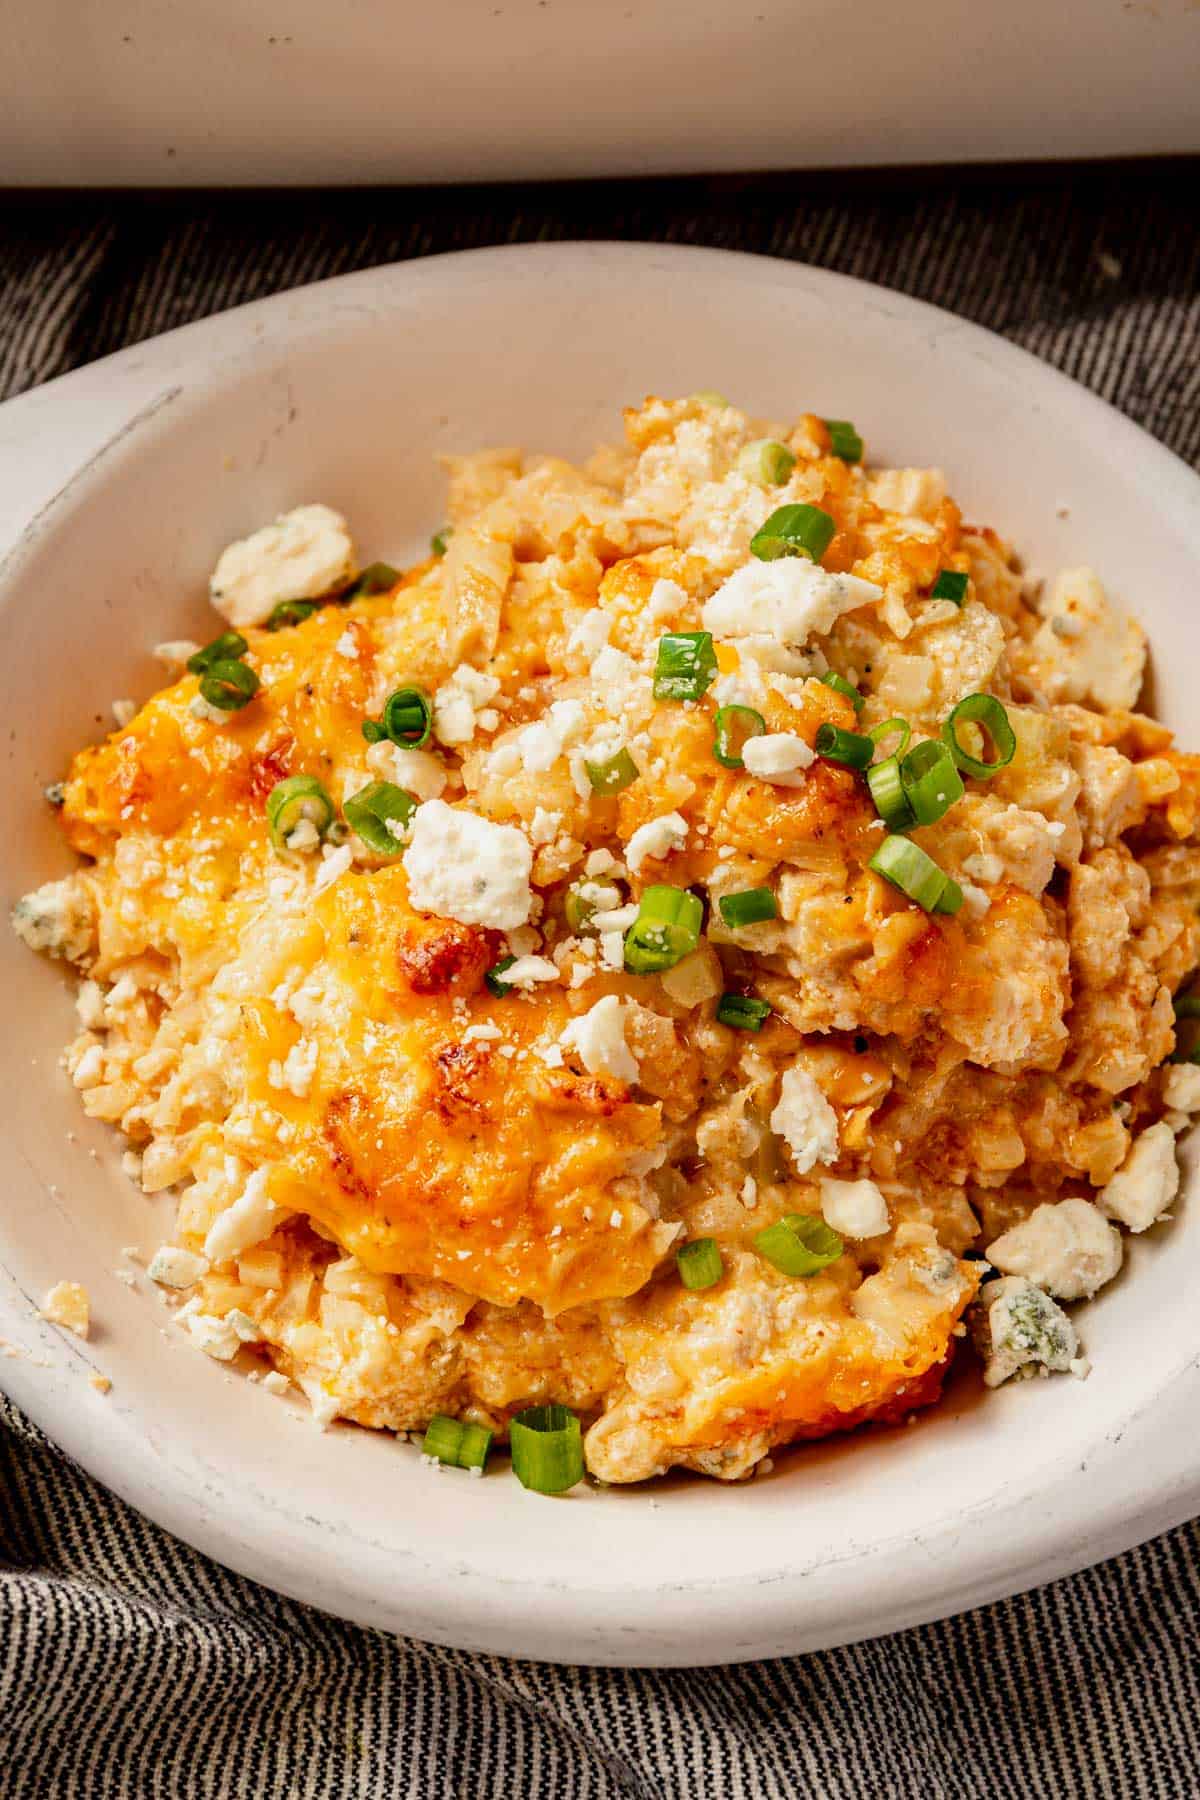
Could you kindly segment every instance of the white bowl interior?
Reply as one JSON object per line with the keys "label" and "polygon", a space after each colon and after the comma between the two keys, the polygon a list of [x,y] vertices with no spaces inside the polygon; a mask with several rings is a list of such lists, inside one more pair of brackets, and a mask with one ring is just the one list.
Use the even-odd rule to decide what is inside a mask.
{"label": "white bowl interior", "polygon": [[[925,1618],[1089,1561],[1175,1520],[1195,1502],[1200,1461],[1177,1427],[1193,1345],[1197,1206],[1132,1245],[1125,1274],[1080,1320],[1095,1373],[981,1395],[967,1379],[919,1426],[799,1449],[747,1488],[680,1479],[655,1491],[584,1490],[557,1504],[528,1496],[507,1476],[478,1483],[421,1466],[416,1448],[346,1427],[319,1434],[306,1415],[178,1343],[143,1276],[135,1293],[117,1276],[124,1244],[152,1250],[170,1221],[120,1174],[120,1141],[85,1120],[56,1058],[74,1023],[63,976],[0,931],[7,1024],[0,1053],[0,1132],[9,1166],[0,1236],[0,1332],[24,1352],[0,1366],[11,1392],[89,1467],[160,1521],[246,1573],[365,1622],[492,1650],[581,1661],[703,1662],[807,1648]],[[202,593],[220,547],[289,505],[320,498],[346,511],[367,557],[418,555],[442,517],[436,452],[510,441],[575,456],[620,432],[619,407],[645,395],[717,387],[753,411],[853,416],[876,459],[943,464],[969,517],[996,525],[1038,569],[1087,560],[1151,629],[1159,710],[1186,728],[1200,634],[1188,589],[1200,540],[1196,479],[1116,415],[1007,345],[900,297],[794,267],[707,252],[570,246],[449,258],[360,276],[246,309],[120,356],[18,403],[42,459],[64,481],[97,436],[117,438],[36,521],[0,575],[5,901],[70,865],[41,792],[77,746],[107,730],[112,697],[145,698],[162,674],[147,653],[157,640],[216,630]],[[90,1288],[97,1329],[85,1346],[36,1319],[36,1298],[64,1276]],[[22,512],[21,433],[0,433],[0,472]],[[113,1378],[103,1399],[83,1378],[90,1366]]]}

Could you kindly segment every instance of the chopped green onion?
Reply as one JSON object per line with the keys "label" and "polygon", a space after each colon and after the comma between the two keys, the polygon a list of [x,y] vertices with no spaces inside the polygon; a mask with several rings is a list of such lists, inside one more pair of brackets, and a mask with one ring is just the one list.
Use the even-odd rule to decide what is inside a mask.
{"label": "chopped green onion", "polygon": [[827,512],[808,504],[789,504],[774,511],[751,539],[750,548],[752,554],[761,560],[769,561],[791,555],[805,556],[818,563],[836,532],[836,522]]}
{"label": "chopped green onion", "polygon": [[748,739],[767,733],[766,720],[756,709],[740,704],[720,706],[715,714],[714,727],[713,755],[725,768],[740,769],[744,767],[742,751]]}
{"label": "chopped green onion", "polygon": [[738,470],[747,479],[761,486],[778,486],[787,482],[796,463],[796,457],[786,445],[776,440],[764,439],[748,443],[740,452],[737,461]]}
{"label": "chopped green onion", "polygon": [[697,948],[704,909],[699,897],[685,889],[663,884],[647,887],[640,897],[638,918],[626,934],[624,945],[624,966],[634,974],[648,974],[672,968]]}
{"label": "chopped green onion", "polygon": [[[1176,996],[1174,1000],[1174,1013],[1177,1026],[1191,1020],[1200,1019],[1200,994],[1194,992]],[[1200,1040],[1194,1032],[1188,1034],[1192,1041],[1192,1049],[1185,1050],[1177,1038],[1176,1047],[1165,1061],[1172,1064],[1189,1063],[1200,1063]]]}
{"label": "chopped green onion", "polygon": [[433,706],[429,696],[415,685],[394,691],[385,704],[380,721],[364,720],[361,727],[363,737],[371,744],[389,739],[399,747],[409,749],[419,748],[428,741],[432,728]]}
{"label": "chopped green onion", "polygon": [[845,730],[827,723],[819,725],[813,744],[817,754],[828,760],[860,770],[867,769],[875,752],[875,744],[870,737]]}
{"label": "chopped green onion", "polygon": [[432,728],[432,703],[423,690],[417,687],[399,689],[391,695],[384,706],[381,723],[391,741],[402,748],[417,748],[427,742]]}
{"label": "chopped green onion", "polygon": [[581,893],[581,884],[573,884],[568,890],[564,899],[564,918],[573,932],[584,930],[596,909]]}
{"label": "chopped green onion", "polygon": [[837,1260],[843,1253],[843,1240],[820,1216],[790,1212],[776,1223],[757,1233],[753,1240],[754,1246],[760,1255],[783,1273],[795,1277],[811,1277]]}
{"label": "chopped green onion", "polygon": [[664,634],[659,640],[653,689],[655,698],[685,701],[699,701],[717,674],[717,663],[711,633],[700,631]]}
{"label": "chopped green onion", "polygon": [[248,650],[247,640],[238,632],[230,631],[220,635],[188,658],[186,666],[188,671],[194,674],[203,675],[218,661],[238,661]]}
{"label": "chopped green onion", "polygon": [[587,930],[595,913],[616,909],[623,904],[622,891],[607,879],[597,877],[572,884],[567,891],[564,902],[564,914],[567,923],[573,931]]}
{"label": "chopped green onion", "polygon": [[887,737],[894,733],[899,735],[899,742],[887,753],[898,758],[903,755],[911,736],[911,727],[906,720],[899,718],[891,718],[872,728],[868,733],[877,748],[883,744]]}
{"label": "chopped green onion", "polygon": [[733,929],[776,918],[778,909],[775,895],[769,887],[760,887],[733,893],[719,898],[718,906],[722,919],[726,925]]}
{"label": "chopped green onion", "polygon": [[939,572],[931,590],[930,598],[949,600],[961,608],[967,596],[968,577],[965,573],[944,569]]}
{"label": "chopped green onion", "polygon": [[920,847],[907,838],[888,835],[867,865],[928,912],[956,913],[963,903],[962,890]]}
{"label": "chopped green onion", "polygon": [[767,730],[765,718],[756,710],[740,703],[719,707],[715,715],[713,749],[714,758],[726,768],[739,769],[744,767],[742,752],[745,742],[754,737],[765,734]]}
{"label": "chopped green onion", "polygon": [[952,916],[960,910],[964,902],[964,892],[956,881],[946,875],[944,888],[934,908],[936,912]]}
{"label": "chopped green onion", "polygon": [[940,740],[926,740],[917,744],[901,762],[901,776],[906,799],[917,824],[923,826],[935,823],[964,795],[964,784],[947,746]]}
{"label": "chopped green onion", "polygon": [[[942,734],[960,770],[979,779],[989,779],[1013,760],[1016,747],[1016,738],[1005,708],[999,700],[989,694],[973,693],[960,701],[943,724]],[[994,761],[985,761],[967,752],[958,738],[959,721],[979,725],[990,737],[995,754]]]}
{"label": "chopped green onion", "polygon": [[712,1287],[720,1280],[724,1272],[723,1261],[719,1247],[715,1239],[707,1237],[693,1240],[683,1245],[676,1253],[677,1268],[684,1287],[693,1290],[702,1290]]}
{"label": "chopped green onion", "polygon": [[836,671],[828,670],[819,677],[820,681],[851,701],[856,714],[861,712],[865,704],[865,698],[854,685]]}
{"label": "chopped green onion", "polygon": [[460,1421],[437,1413],[429,1422],[422,1445],[422,1454],[450,1467],[484,1470],[494,1434],[490,1429],[468,1421]]}
{"label": "chopped green onion", "polygon": [[400,572],[386,562],[378,561],[364,568],[355,581],[341,596],[342,601],[349,601],[362,597],[376,596],[390,591],[400,579]]}
{"label": "chopped green onion", "polygon": [[832,455],[852,465],[862,460],[864,447],[862,439],[851,422],[845,420],[825,419],[823,422],[830,435]]}
{"label": "chopped green onion", "polygon": [[916,822],[905,794],[899,756],[894,754],[866,770],[866,778],[877,812],[891,831],[900,832],[907,830]]}
{"label": "chopped green onion", "polygon": [[575,1485],[583,1478],[584,1466],[581,1430],[577,1416],[565,1406],[553,1404],[527,1409],[515,1415],[509,1425],[512,1469],[525,1488],[544,1494],[562,1493]]}
{"label": "chopped green onion", "polygon": [[[1187,1019],[1200,1019],[1200,994],[1176,994],[1175,999],[1175,1025],[1186,1024]],[[1170,1062],[1200,1062],[1200,1039],[1196,1039],[1195,1030],[1187,1033],[1191,1039],[1191,1049],[1184,1049],[1176,1032],[1175,1039],[1175,1048],[1166,1060]]]}
{"label": "chopped green onion", "polygon": [[452,526],[446,525],[431,537],[431,548],[435,556],[440,558],[446,554],[448,542],[454,531]]}
{"label": "chopped green onion", "polygon": [[627,788],[638,779],[640,772],[628,749],[624,748],[603,762],[584,761],[584,768],[593,790],[607,796],[618,794]]}
{"label": "chopped green onion", "polygon": [[313,600],[285,600],[275,606],[266,621],[266,628],[272,632],[298,624],[309,618],[318,608],[318,603]]}
{"label": "chopped green onion", "polygon": [[725,396],[716,390],[699,390],[688,396],[692,402],[704,405],[725,408],[731,404]]}
{"label": "chopped green onion", "polygon": [[381,855],[394,857],[402,853],[405,842],[390,829],[395,822],[402,828],[408,824],[416,810],[417,802],[405,789],[386,781],[374,781],[346,799],[343,808],[346,819],[354,831],[372,850]]}
{"label": "chopped green onion", "polygon": [[334,819],[334,806],[326,790],[317,778],[309,775],[296,775],[277,782],[267,796],[266,813],[272,842],[277,850],[287,849],[287,840],[300,824],[307,821],[314,826],[319,836],[324,836]]}
{"label": "chopped green onion", "polygon": [[735,1029],[759,1031],[772,1010],[770,1003],[757,998],[727,993],[722,995],[717,1007],[716,1018],[718,1022]]}
{"label": "chopped green onion", "polygon": [[200,680],[199,694],[212,706],[226,712],[237,711],[246,705],[259,690],[260,682],[255,672],[240,660],[218,660],[210,664]]}
{"label": "chopped green onion", "polygon": [[502,980],[504,972],[515,964],[517,957],[510,955],[503,958],[485,972],[485,982],[492,994],[498,997],[503,997],[512,991],[512,984]]}

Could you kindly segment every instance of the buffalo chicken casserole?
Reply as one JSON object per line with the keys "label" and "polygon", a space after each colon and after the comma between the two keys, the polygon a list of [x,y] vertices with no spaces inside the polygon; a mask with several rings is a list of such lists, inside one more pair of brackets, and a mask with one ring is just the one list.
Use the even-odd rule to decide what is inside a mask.
{"label": "buffalo chicken casserole", "polygon": [[678,1465],[732,1480],[792,1441],[907,1416],[936,1400],[956,1349],[973,1339],[989,1387],[1026,1374],[1087,1375],[1080,1305],[1120,1272],[1126,1238],[1165,1217],[1179,1187],[1175,1137],[1200,1104],[1187,985],[1200,956],[1200,763],[1138,706],[1146,639],[1085,567],[1036,583],[993,528],[965,522],[936,468],[872,468],[849,422],[763,423],[709,393],[628,411],[624,443],[579,466],[502,449],[449,459],[449,523],[417,567],[363,566],[343,517],[307,503],[223,552],[210,591],[227,629],[212,643],[159,646],[175,677],[50,789],[81,867],[17,903],[16,930],[78,970],[80,1029],[65,1058],[86,1113],[120,1127],[141,1188],[175,1196],[177,1229],[147,1270],[200,1350],[307,1396],[315,1417],[424,1436],[428,1456],[479,1472],[496,1435],[528,1487],[639,1481]]}

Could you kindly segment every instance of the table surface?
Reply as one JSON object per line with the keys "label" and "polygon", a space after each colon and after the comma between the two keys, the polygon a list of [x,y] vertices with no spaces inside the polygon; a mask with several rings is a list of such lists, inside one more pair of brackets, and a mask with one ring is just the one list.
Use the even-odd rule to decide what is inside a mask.
{"label": "table surface", "polygon": [[[1200,1523],[1035,1593],[880,1641],[773,1664],[691,1672],[550,1669],[395,1641],[327,1619],[209,1563],[100,1490],[0,1399],[0,1789],[26,1800],[127,1800],[127,1796],[282,1797],[517,1795],[573,1800],[627,1796],[827,1796],[1170,1795],[1199,1791],[1200,1687],[1193,1647],[1200,1610]],[[543,238],[619,238],[707,244],[811,261],[922,297],[1007,335],[1109,399],[1194,465],[1200,462],[1200,163],[1185,160],[1030,170],[762,177],[310,193],[0,196],[0,398],[187,320],[303,282],[413,255]]]}

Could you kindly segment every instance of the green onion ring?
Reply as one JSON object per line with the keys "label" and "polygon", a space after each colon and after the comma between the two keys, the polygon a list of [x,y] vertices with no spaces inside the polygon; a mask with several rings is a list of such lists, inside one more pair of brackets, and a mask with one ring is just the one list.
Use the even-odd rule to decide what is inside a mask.
{"label": "green onion ring", "polygon": [[233,712],[244,708],[259,690],[260,682],[255,672],[241,660],[218,660],[210,664],[200,680],[199,688],[200,694],[208,704],[225,712]]}
{"label": "green onion ring", "polygon": [[927,912],[956,913],[963,903],[963,894],[958,885],[916,844],[907,838],[889,835],[868,863],[869,868],[883,877]]}
{"label": "green onion ring", "polygon": [[427,693],[419,687],[409,686],[395,690],[386,701],[379,722],[368,718],[361,723],[362,736],[372,744],[388,739],[402,749],[418,749],[427,742],[432,731],[433,705]]}
{"label": "green onion ring", "polygon": [[744,445],[737,458],[737,470],[747,479],[763,487],[784,485],[788,480],[797,462],[795,454],[784,444],[777,440],[761,439]]}
{"label": "green onion ring", "polygon": [[343,808],[347,822],[367,846],[381,856],[394,857],[402,853],[405,842],[390,829],[393,823],[406,827],[416,810],[417,803],[414,797],[401,787],[383,780],[372,782],[345,800]]}
{"label": "green onion ring", "polygon": [[273,608],[266,621],[266,629],[272,632],[301,623],[313,615],[318,609],[318,602],[310,599],[283,600]]}
{"label": "green onion ring", "polygon": [[229,631],[220,635],[188,658],[185,666],[189,672],[199,675],[206,673],[214,663],[221,661],[236,661],[244,655],[248,648],[247,640],[237,631]]}
{"label": "green onion ring", "polygon": [[711,634],[704,631],[663,634],[658,644],[653,687],[654,698],[661,700],[700,701],[717,674],[717,662]]}
{"label": "green onion ring", "polygon": [[759,887],[740,891],[718,898],[718,908],[723,922],[733,930],[756,923],[775,919],[778,915],[776,896],[769,887]]}
{"label": "green onion ring", "polygon": [[830,435],[832,455],[848,463],[853,464],[861,462],[864,448],[863,441],[852,422],[844,420],[826,419],[822,421]]}
{"label": "green onion ring", "polygon": [[781,1272],[792,1277],[809,1278],[829,1266],[843,1254],[843,1240],[819,1215],[789,1213],[772,1225],[757,1233],[753,1240],[756,1251]]}
{"label": "green onion ring", "polygon": [[866,778],[877,812],[891,831],[900,832],[907,830],[916,822],[905,794],[899,756],[892,755],[866,770]]}
{"label": "green onion ring", "polygon": [[866,770],[875,752],[875,744],[870,737],[843,729],[828,723],[822,723],[817,730],[814,741],[814,748],[817,754],[827,760],[859,770]]}
{"label": "green onion ring", "polygon": [[514,965],[517,960],[515,956],[510,954],[503,958],[485,972],[485,982],[490,992],[497,997],[504,997],[512,991],[512,984],[503,980],[504,972]]}
{"label": "green onion ring", "polygon": [[828,670],[818,678],[821,682],[851,701],[856,713],[860,713],[865,705],[865,698],[851,682],[834,670]]}
{"label": "green onion ring", "polygon": [[961,608],[966,599],[968,584],[968,574],[943,568],[939,573],[930,591],[930,598],[948,600]]}
{"label": "green onion ring", "polygon": [[750,540],[750,552],[760,560],[771,561],[786,556],[804,556],[818,564],[835,535],[837,527],[832,515],[817,507],[803,503],[786,505],[774,511]]}
{"label": "green onion ring", "polygon": [[551,1404],[527,1409],[513,1416],[509,1429],[512,1468],[521,1484],[529,1490],[550,1495],[564,1492],[578,1483],[585,1472],[579,1417],[563,1405]]}
{"label": "green onion ring", "polygon": [[903,756],[911,737],[911,726],[905,719],[893,717],[874,727],[868,733],[877,748],[883,745],[886,738],[893,733],[899,734],[899,741],[887,754],[898,758]]}
{"label": "green onion ring", "polygon": [[[989,779],[1013,760],[1016,748],[1016,738],[1004,706],[993,695],[974,693],[967,696],[958,703],[943,724],[942,734],[959,768],[978,779]],[[996,754],[993,761],[985,761],[972,755],[962,747],[957,735],[959,721],[975,723],[981,726],[991,739]]]}
{"label": "green onion ring", "polygon": [[766,733],[767,727],[763,715],[751,707],[739,704],[718,707],[714,721],[713,756],[723,766],[730,769],[741,769],[745,766],[741,750],[749,739]]}
{"label": "green onion ring", "polygon": [[353,583],[339,598],[345,603],[361,597],[376,596],[390,591],[400,579],[400,572],[386,562],[378,561],[364,568]]}
{"label": "green onion ring", "polygon": [[268,795],[265,808],[272,843],[280,852],[288,848],[287,839],[300,824],[307,820],[315,826],[319,836],[324,837],[335,817],[333,804],[323,784],[314,776],[301,774],[285,778],[275,784]]}
{"label": "green onion ring", "polygon": [[963,782],[948,748],[941,739],[920,741],[901,762],[901,775],[905,797],[918,826],[934,824],[965,794]]}
{"label": "green onion ring", "polygon": [[437,1414],[430,1419],[422,1445],[422,1454],[435,1459],[438,1463],[457,1468],[484,1470],[494,1434],[490,1429],[469,1421],[458,1421],[446,1415]]}
{"label": "green onion ring", "polygon": [[675,1254],[676,1264],[681,1281],[686,1288],[697,1291],[712,1287],[722,1278],[724,1271],[723,1261],[717,1241],[709,1236],[692,1240],[684,1244]]}
{"label": "green onion ring", "polygon": [[[1200,994],[1192,992],[1176,996],[1173,1003],[1175,1019],[1177,1027],[1189,1021],[1200,1019]],[[1179,1044],[1177,1031],[1176,1047],[1166,1059],[1167,1063],[1200,1063],[1200,1040],[1192,1032],[1193,1046],[1191,1050],[1186,1050]]]}
{"label": "green onion ring", "polygon": [[[575,933],[587,930],[595,913],[603,909],[585,896],[582,890],[588,886],[604,886],[612,888],[613,884],[598,878],[574,883],[568,888],[564,900],[564,916],[567,924]],[[619,898],[613,909],[623,903]],[[619,894],[621,890],[614,889]]]}
{"label": "green onion ring", "polygon": [[727,993],[722,995],[716,1011],[717,1022],[734,1029],[758,1032],[772,1011],[771,1004],[756,997]]}
{"label": "green onion ring", "polygon": [[627,933],[624,942],[624,961],[626,969],[635,974],[656,973],[673,967],[698,946],[703,913],[702,901],[687,889],[662,884],[647,887],[640,896],[638,917]]}
{"label": "green onion ring", "polygon": [[934,909],[938,913],[953,916],[961,909],[965,897],[962,889],[953,878],[945,875],[945,885]]}
{"label": "green onion ring", "polygon": [[640,771],[628,749],[623,747],[611,757],[601,762],[584,761],[584,768],[593,791],[608,797],[622,792],[638,779]]}

